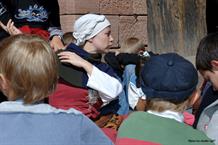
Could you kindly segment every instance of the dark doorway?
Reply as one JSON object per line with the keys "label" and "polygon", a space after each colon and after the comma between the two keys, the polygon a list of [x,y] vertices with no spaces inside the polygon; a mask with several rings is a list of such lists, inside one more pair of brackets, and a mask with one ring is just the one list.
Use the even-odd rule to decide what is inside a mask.
{"label": "dark doorway", "polygon": [[218,32],[218,0],[207,0],[206,7],[206,16],[207,28],[207,32],[210,33],[214,32]]}

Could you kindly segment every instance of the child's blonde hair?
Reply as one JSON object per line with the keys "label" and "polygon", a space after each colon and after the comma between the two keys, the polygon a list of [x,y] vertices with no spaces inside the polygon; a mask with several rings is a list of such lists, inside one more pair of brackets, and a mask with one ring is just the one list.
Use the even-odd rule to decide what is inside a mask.
{"label": "child's blonde hair", "polygon": [[146,103],[146,110],[150,110],[158,112],[163,112],[167,110],[169,110],[177,112],[181,112],[185,111],[189,106],[190,104],[191,96],[190,98],[180,103],[173,103],[169,101],[163,100],[147,100]]}
{"label": "child's blonde hair", "polygon": [[16,100],[20,98],[24,100],[24,103],[29,104],[37,102],[42,100],[48,96],[49,94],[53,92],[56,87],[56,85],[58,78],[58,67],[55,53],[52,50],[47,42],[38,36],[34,35],[20,34],[22,35],[17,35],[9,37],[3,40],[0,45],[0,73],[5,77],[7,81],[9,86],[13,92],[14,96],[8,100]]}
{"label": "child's blonde hair", "polygon": [[144,49],[145,47],[144,43],[142,41],[135,37],[131,37],[127,39],[121,44],[120,53],[138,53],[139,51]]}

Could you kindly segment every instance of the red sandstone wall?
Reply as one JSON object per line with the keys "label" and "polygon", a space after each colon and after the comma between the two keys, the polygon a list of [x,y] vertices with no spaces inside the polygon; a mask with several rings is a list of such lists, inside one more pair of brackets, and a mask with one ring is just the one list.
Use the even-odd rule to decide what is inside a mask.
{"label": "red sandstone wall", "polygon": [[114,47],[119,47],[120,43],[125,39],[132,36],[137,37],[144,41],[145,44],[147,44],[147,11],[146,0],[59,0],[61,18],[61,22],[62,28],[64,32],[73,31],[73,24],[75,20],[75,19],[84,14],[89,13],[97,13],[106,15],[106,16],[112,24],[112,34],[114,38]]}

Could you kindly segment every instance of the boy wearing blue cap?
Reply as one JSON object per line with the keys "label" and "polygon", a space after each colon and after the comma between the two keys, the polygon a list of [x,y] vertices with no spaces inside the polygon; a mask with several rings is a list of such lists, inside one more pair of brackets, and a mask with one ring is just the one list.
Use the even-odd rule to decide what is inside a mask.
{"label": "boy wearing blue cap", "polygon": [[164,54],[152,57],[146,62],[143,68],[141,75],[142,79],[141,84],[142,91],[146,94],[146,112],[135,112],[130,115],[123,123],[119,129],[117,141],[116,145],[131,145],[129,144],[140,145],[188,145],[194,143],[200,145],[210,145],[214,144],[212,139],[208,138],[204,133],[194,129],[183,122],[184,118],[182,114],[185,109],[192,104],[198,98],[198,94],[196,88],[198,81],[198,76],[197,71],[191,63],[182,57],[177,54],[173,53]]}

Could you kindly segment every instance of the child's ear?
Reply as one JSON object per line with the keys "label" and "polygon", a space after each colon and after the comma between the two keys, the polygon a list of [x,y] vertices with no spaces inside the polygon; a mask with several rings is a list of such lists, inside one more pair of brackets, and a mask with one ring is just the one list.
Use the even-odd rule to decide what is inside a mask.
{"label": "child's ear", "polygon": [[0,74],[0,89],[5,96],[7,96],[8,100],[13,100],[17,99],[13,97],[15,96],[13,91],[10,85],[10,81],[2,74]]}
{"label": "child's ear", "polygon": [[218,70],[218,61],[217,60],[213,60],[212,59],[211,64],[214,70]]}
{"label": "child's ear", "polygon": [[4,75],[2,74],[0,74],[0,88],[2,91],[7,90],[8,86],[7,80],[6,79]]}
{"label": "child's ear", "polygon": [[138,111],[145,111],[146,109],[147,104],[146,106],[147,103],[146,100],[139,98],[139,99],[135,107],[135,110]]}

